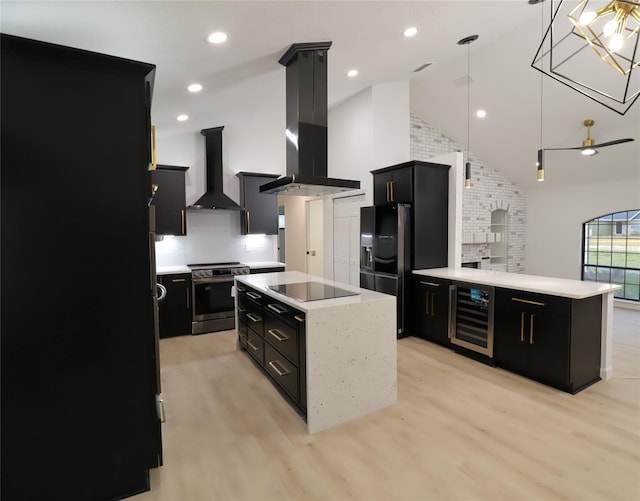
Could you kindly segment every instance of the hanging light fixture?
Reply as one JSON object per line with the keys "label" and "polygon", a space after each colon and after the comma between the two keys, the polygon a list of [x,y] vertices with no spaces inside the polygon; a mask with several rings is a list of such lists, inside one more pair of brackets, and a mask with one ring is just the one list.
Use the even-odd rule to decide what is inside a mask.
{"label": "hanging light fixture", "polygon": [[[532,67],[623,116],[640,96],[640,52],[639,48],[640,34],[640,0],[602,0],[556,1],[551,0],[551,20],[532,63]],[[609,72],[601,71],[602,61],[614,69]]]}
{"label": "hanging light fixture", "polygon": [[462,39],[457,42],[458,45],[467,45],[467,161],[465,164],[465,188],[471,188],[471,173],[470,150],[470,86],[471,82],[470,73],[470,44],[478,39],[478,35],[471,35]]}

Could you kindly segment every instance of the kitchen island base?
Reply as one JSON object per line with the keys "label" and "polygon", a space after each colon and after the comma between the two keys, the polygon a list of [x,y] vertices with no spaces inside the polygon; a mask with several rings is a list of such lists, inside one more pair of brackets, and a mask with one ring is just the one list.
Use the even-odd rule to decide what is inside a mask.
{"label": "kitchen island base", "polygon": [[[281,392],[285,394],[306,419],[308,432],[312,434],[341,424],[394,404],[397,400],[397,371],[396,310],[395,297],[328,281],[297,272],[285,272],[242,277],[236,277],[238,314],[238,343]],[[297,301],[269,289],[268,285],[275,285],[300,282],[311,279],[333,285],[348,288],[358,293],[353,296],[307,302]]]}

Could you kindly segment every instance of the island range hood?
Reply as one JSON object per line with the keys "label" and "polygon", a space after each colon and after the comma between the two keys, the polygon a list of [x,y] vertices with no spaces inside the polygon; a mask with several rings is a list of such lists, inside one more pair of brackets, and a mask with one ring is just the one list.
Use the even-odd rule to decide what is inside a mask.
{"label": "island range hood", "polygon": [[295,43],[289,48],[278,62],[286,67],[286,175],[259,187],[261,193],[307,196],[323,196],[360,189],[360,181],[331,178],[327,177],[327,52],[332,42]]}
{"label": "island range hood", "polygon": [[240,206],[230,198],[223,191],[222,135],[223,126],[200,130],[205,139],[205,146],[206,160],[205,164],[206,176],[206,192],[189,208],[198,209],[212,209],[243,210]]}

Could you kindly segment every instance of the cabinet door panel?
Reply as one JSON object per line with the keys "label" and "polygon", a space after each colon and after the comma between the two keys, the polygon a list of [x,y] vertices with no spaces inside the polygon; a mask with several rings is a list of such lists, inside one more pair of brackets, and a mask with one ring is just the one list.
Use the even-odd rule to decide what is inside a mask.
{"label": "cabinet door panel", "polygon": [[496,289],[495,298],[494,331],[494,360],[503,368],[519,373],[527,373],[528,355],[527,330],[526,323],[528,316],[527,304],[517,304],[512,301],[512,291],[508,289]]}
{"label": "cabinet door panel", "polygon": [[191,295],[191,290],[190,275],[186,274],[173,274],[169,275],[158,276],[158,282],[162,284],[166,287],[167,291],[166,297],[158,303],[159,311],[159,319],[160,337],[165,338],[191,334],[191,311],[190,307]]}
{"label": "cabinet door panel", "polygon": [[542,307],[534,308],[529,312],[528,325],[529,363],[528,372],[533,379],[557,387],[565,388],[568,384],[569,364],[570,323],[568,317],[560,316],[546,310]]}
{"label": "cabinet door panel", "polygon": [[374,205],[387,205],[392,203],[390,199],[390,182],[392,181],[392,177],[390,173],[383,173],[379,174],[373,174],[374,194]]}
{"label": "cabinet door panel", "polygon": [[411,203],[413,200],[413,168],[407,167],[393,171],[390,188],[391,203]]}
{"label": "cabinet door panel", "polygon": [[278,234],[278,214],[277,195],[271,194],[260,193],[260,186],[267,183],[272,180],[277,176],[252,175],[243,173],[239,173],[241,188],[241,204],[244,209],[241,215],[241,234],[245,235],[250,234],[261,234],[274,235]]}
{"label": "cabinet door panel", "polygon": [[152,184],[157,185],[157,190],[153,199],[153,203],[156,213],[156,233],[162,235],[186,235],[186,218],[185,207],[186,203],[185,186],[185,171],[159,166],[156,170],[151,173]]}

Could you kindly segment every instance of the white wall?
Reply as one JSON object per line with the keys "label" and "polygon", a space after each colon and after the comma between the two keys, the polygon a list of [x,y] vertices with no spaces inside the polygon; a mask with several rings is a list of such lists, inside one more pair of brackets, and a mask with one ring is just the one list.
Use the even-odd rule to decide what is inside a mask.
{"label": "white wall", "polygon": [[[158,164],[189,166],[185,179],[186,203],[191,206],[205,191],[206,178],[205,163],[205,139],[200,133],[201,128],[224,126],[222,134],[223,166],[223,192],[239,203],[239,180],[235,174],[240,171],[279,174],[285,174],[285,139],[284,90],[283,86],[282,97],[283,104],[281,112],[274,115],[255,115],[239,124],[233,117],[204,118],[185,122],[171,132],[157,131]],[[239,211],[215,210],[187,210],[187,237],[167,237],[162,241],[156,243],[157,266],[166,266],[196,263],[235,261],[277,261],[277,244],[275,236],[240,235]]]}
{"label": "white wall", "polygon": [[536,189],[528,190],[527,197],[526,253],[525,272],[530,274],[572,279],[581,279],[582,224],[601,215],[640,207],[640,172],[637,180],[613,181],[605,183],[556,187],[547,187],[543,185]]}
{"label": "white wall", "polygon": [[336,177],[359,180],[364,191],[367,205],[373,204],[373,183],[371,170],[411,160],[410,156],[409,81],[403,81],[377,85],[366,89],[329,110],[328,125],[328,173],[330,177]]}
{"label": "white wall", "polygon": [[285,207],[285,234],[286,268],[287,271],[295,271],[306,272],[306,201],[311,199],[310,197],[292,196],[280,196],[278,204]]}

